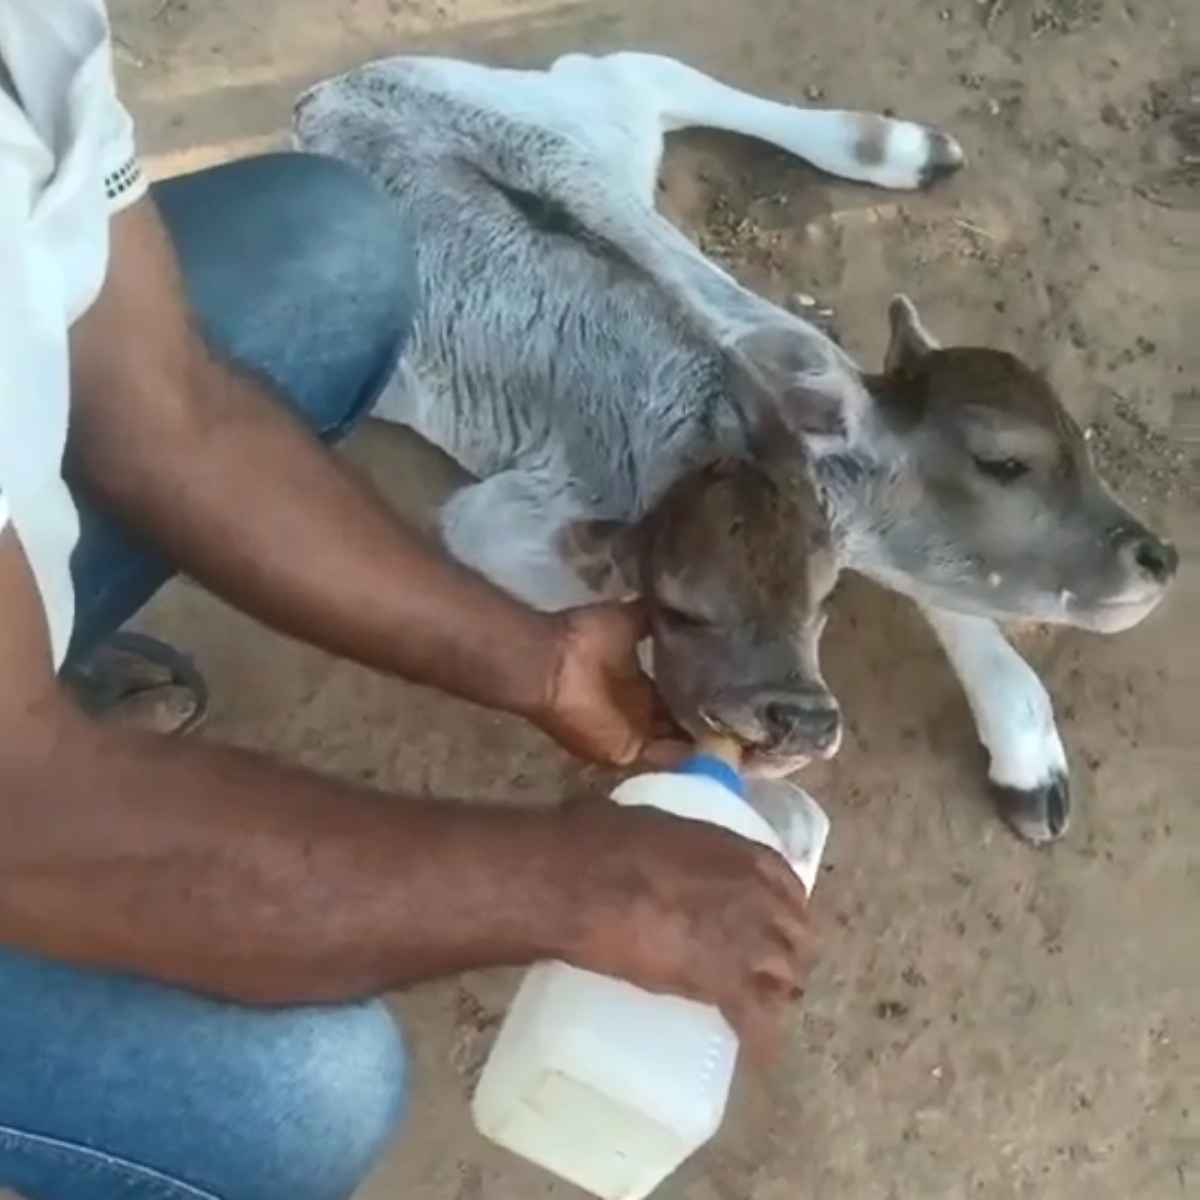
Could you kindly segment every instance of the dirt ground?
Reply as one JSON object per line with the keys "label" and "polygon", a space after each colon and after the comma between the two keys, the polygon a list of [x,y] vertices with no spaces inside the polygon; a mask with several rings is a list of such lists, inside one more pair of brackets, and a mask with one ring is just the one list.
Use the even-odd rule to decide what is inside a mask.
{"label": "dirt ground", "polygon": [[[841,756],[805,779],[834,817],[830,862],[816,899],[826,949],[787,1054],[770,1080],[743,1080],[721,1136],[661,1192],[662,1200],[1161,1200],[1200,1195],[1200,720],[1200,417],[1196,238],[1200,225],[1200,61],[1194,0],[908,0],[690,0],[656,4],[530,0],[115,0],[120,71],[154,174],[166,174],[281,143],[295,92],[317,77],[384,53],[433,51],[536,66],[565,50],[659,49],[776,98],[897,111],[953,130],[972,158],[963,177],[927,196],[894,196],[828,183],[776,153],[717,136],[687,137],[669,165],[666,201],[712,252],[773,297],[808,291],[836,304],[848,345],[870,362],[883,350],[885,298],[902,285],[940,337],[1008,345],[1044,364],[1083,420],[1115,486],[1179,541],[1185,578],[1166,608],[1140,629],[1117,638],[1037,633],[1022,640],[1054,694],[1073,761],[1076,820],[1067,840],[1043,852],[1016,843],[989,812],[982,761],[949,669],[902,603],[857,582],[846,586],[827,640],[830,678],[850,717]],[[589,781],[527,729],[359,671],[269,636],[207,598],[178,585],[151,616],[201,658],[217,693],[210,736],[255,745],[389,788],[547,801]],[[412,1122],[362,1200],[565,1200],[575,1193],[481,1142],[468,1123],[467,1091],[515,980],[488,975],[396,999],[416,1060]],[[431,494],[425,462],[393,434],[369,432],[351,448],[402,504],[420,507]]]}

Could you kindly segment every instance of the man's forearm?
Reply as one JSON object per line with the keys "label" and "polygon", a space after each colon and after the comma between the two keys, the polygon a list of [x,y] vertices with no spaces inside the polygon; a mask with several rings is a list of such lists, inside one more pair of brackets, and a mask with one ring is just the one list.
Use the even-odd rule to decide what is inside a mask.
{"label": "man's forearm", "polygon": [[551,672],[547,660],[557,652],[554,619],[533,613],[432,548],[405,526],[309,432],[263,384],[220,361],[203,342],[189,309],[175,252],[151,196],[113,220],[109,272],[99,299],[70,332],[73,402],[70,450],[79,471],[113,509],[182,570],[265,623],[343,656],[497,707],[535,717]]}
{"label": "man's forearm", "polygon": [[250,1004],[342,1001],[473,967],[523,963],[564,952],[563,933],[571,905],[560,884],[564,831],[560,815],[401,800],[326,780],[249,753],[107,729],[72,714],[41,723],[23,744],[0,755],[0,943],[81,964],[137,973]]}
{"label": "man's forearm", "polygon": [[553,620],[520,605],[428,543],[393,514],[369,486],[334,456],[256,380],[208,355],[188,372],[189,396],[164,397],[156,417],[146,418],[150,406],[140,404],[138,420],[85,421],[77,446],[80,467],[101,498],[185,572],[262,622],[334,653],[486,705],[528,715],[541,703],[555,645]]}

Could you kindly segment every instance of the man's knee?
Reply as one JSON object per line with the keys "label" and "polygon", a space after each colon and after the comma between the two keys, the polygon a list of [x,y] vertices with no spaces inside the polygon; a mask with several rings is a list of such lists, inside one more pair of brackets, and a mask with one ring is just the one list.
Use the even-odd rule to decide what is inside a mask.
{"label": "man's knee", "polygon": [[0,992],[12,1002],[0,1007],[0,1124],[10,1136],[0,1140],[0,1177],[30,1196],[75,1194],[70,1187],[107,1163],[108,1195],[143,1194],[116,1186],[140,1180],[154,1194],[177,1194],[160,1182],[178,1182],[180,1192],[237,1200],[349,1200],[395,1135],[406,1105],[407,1063],[400,1034],[383,1003],[265,1010],[221,1003],[181,990],[119,975],[92,972],[0,948]]}
{"label": "man's knee", "polygon": [[389,198],[366,176],[337,159],[288,151],[237,161],[157,185],[156,196],[181,261],[187,290],[211,340],[231,358],[269,377],[300,416],[326,438],[336,439],[370,407],[389,378],[413,328],[420,296],[414,248]]}
{"label": "man's knee", "polygon": [[385,344],[402,343],[410,333],[418,303],[418,282],[414,248],[394,208],[383,191],[359,171],[335,158],[291,151],[247,161],[246,168],[260,174],[263,191],[275,193],[277,211],[287,212],[286,222],[294,231],[295,269],[306,274],[332,305],[357,311],[361,332],[372,334]]}
{"label": "man's knee", "polygon": [[287,211],[295,257],[290,269],[298,278],[298,292],[317,296],[319,316],[309,333],[339,352],[360,356],[361,389],[353,397],[343,392],[316,411],[301,412],[324,438],[336,440],[367,412],[393,372],[412,331],[418,307],[419,287],[414,248],[387,196],[359,171],[331,157],[294,152],[263,157],[247,167],[261,172],[263,189],[276,192],[278,209]]}
{"label": "man's knee", "polygon": [[274,1200],[282,1195],[294,1200],[346,1200],[354,1193],[396,1135],[406,1108],[408,1064],[402,1037],[383,1003],[337,1009],[289,1012],[265,1017],[262,1037],[243,1050],[252,1059],[257,1120],[240,1134],[228,1129],[238,1144],[229,1146],[231,1161],[216,1164],[224,1176],[207,1182],[215,1193],[230,1200]]}

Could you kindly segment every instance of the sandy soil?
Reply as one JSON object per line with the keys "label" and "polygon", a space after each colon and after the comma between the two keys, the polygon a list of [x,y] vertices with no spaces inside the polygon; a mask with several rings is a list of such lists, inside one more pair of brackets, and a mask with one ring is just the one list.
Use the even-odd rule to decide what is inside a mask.
{"label": "sandy soil", "polygon": [[[894,110],[953,129],[973,158],[964,177],[929,196],[900,198],[827,183],[769,151],[717,137],[687,138],[670,164],[666,201],[712,250],[773,296],[810,291],[836,304],[849,346],[872,361],[883,349],[885,296],[902,284],[941,337],[1007,344],[1045,364],[1079,415],[1094,424],[1094,446],[1118,487],[1169,530],[1191,557],[1173,601],[1141,629],[1118,638],[1037,634],[1025,642],[1056,698],[1073,759],[1077,820],[1067,841],[1041,853],[1014,842],[988,810],[982,762],[949,669],[901,603],[860,584],[847,586],[828,640],[831,679],[851,718],[850,738],[838,760],[806,780],[833,812],[835,838],[817,902],[827,947],[786,1058],[769,1081],[744,1081],[719,1140],[662,1191],[662,1200],[1009,1200],[1157,1200],[1200,1195],[1200,934],[1200,757],[1195,714],[1200,696],[1200,412],[1196,292],[1185,284],[1185,257],[1197,231],[1200,75],[1187,73],[1189,0],[910,0],[779,0],[543,3],[538,0],[116,0],[121,75],[155,173],[164,174],[281,142],[293,94],[313,79],[375,55],[420,49],[537,65],[565,49],[657,48],[777,97]],[[200,656],[216,688],[212,733],[388,787],[546,801],[586,782],[573,766],[527,730],[331,661],[268,636],[204,596],[175,587],[152,616]],[[482,1143],[468,1124],[467,1091],[514,980],[478,976],[397,999],[417,1060],[412,1123],[362,1200],[565,1200],[572,1192]],[[402,503],[420,506],[430,495],[427,465],[393,434],[369,434],[352,448]]]}

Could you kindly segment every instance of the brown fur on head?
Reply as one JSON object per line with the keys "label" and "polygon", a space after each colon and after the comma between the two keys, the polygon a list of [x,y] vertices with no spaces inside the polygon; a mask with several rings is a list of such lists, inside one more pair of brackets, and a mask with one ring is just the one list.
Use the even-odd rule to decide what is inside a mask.
{"label": "brown fur on head", "polygon": [[709,728],[731,736],[746,749],[745,768],[754,773],[785,774],[812,758],[832,756],[841,740],[840,712],[820,673],[819,648],[827,601],[838,579],[836,554],[805,451],[778,420],[773,397],[758,393],[750,377],[738,379],[739,394],[753,427],[748,453],[714,459],[681,475],[636,525],[610,521],[579,522],[567,532],[566,555],[595,588],[609,592],[626,590],[642,595],[650,611],[655,679],[678,721],[693,733]]}

